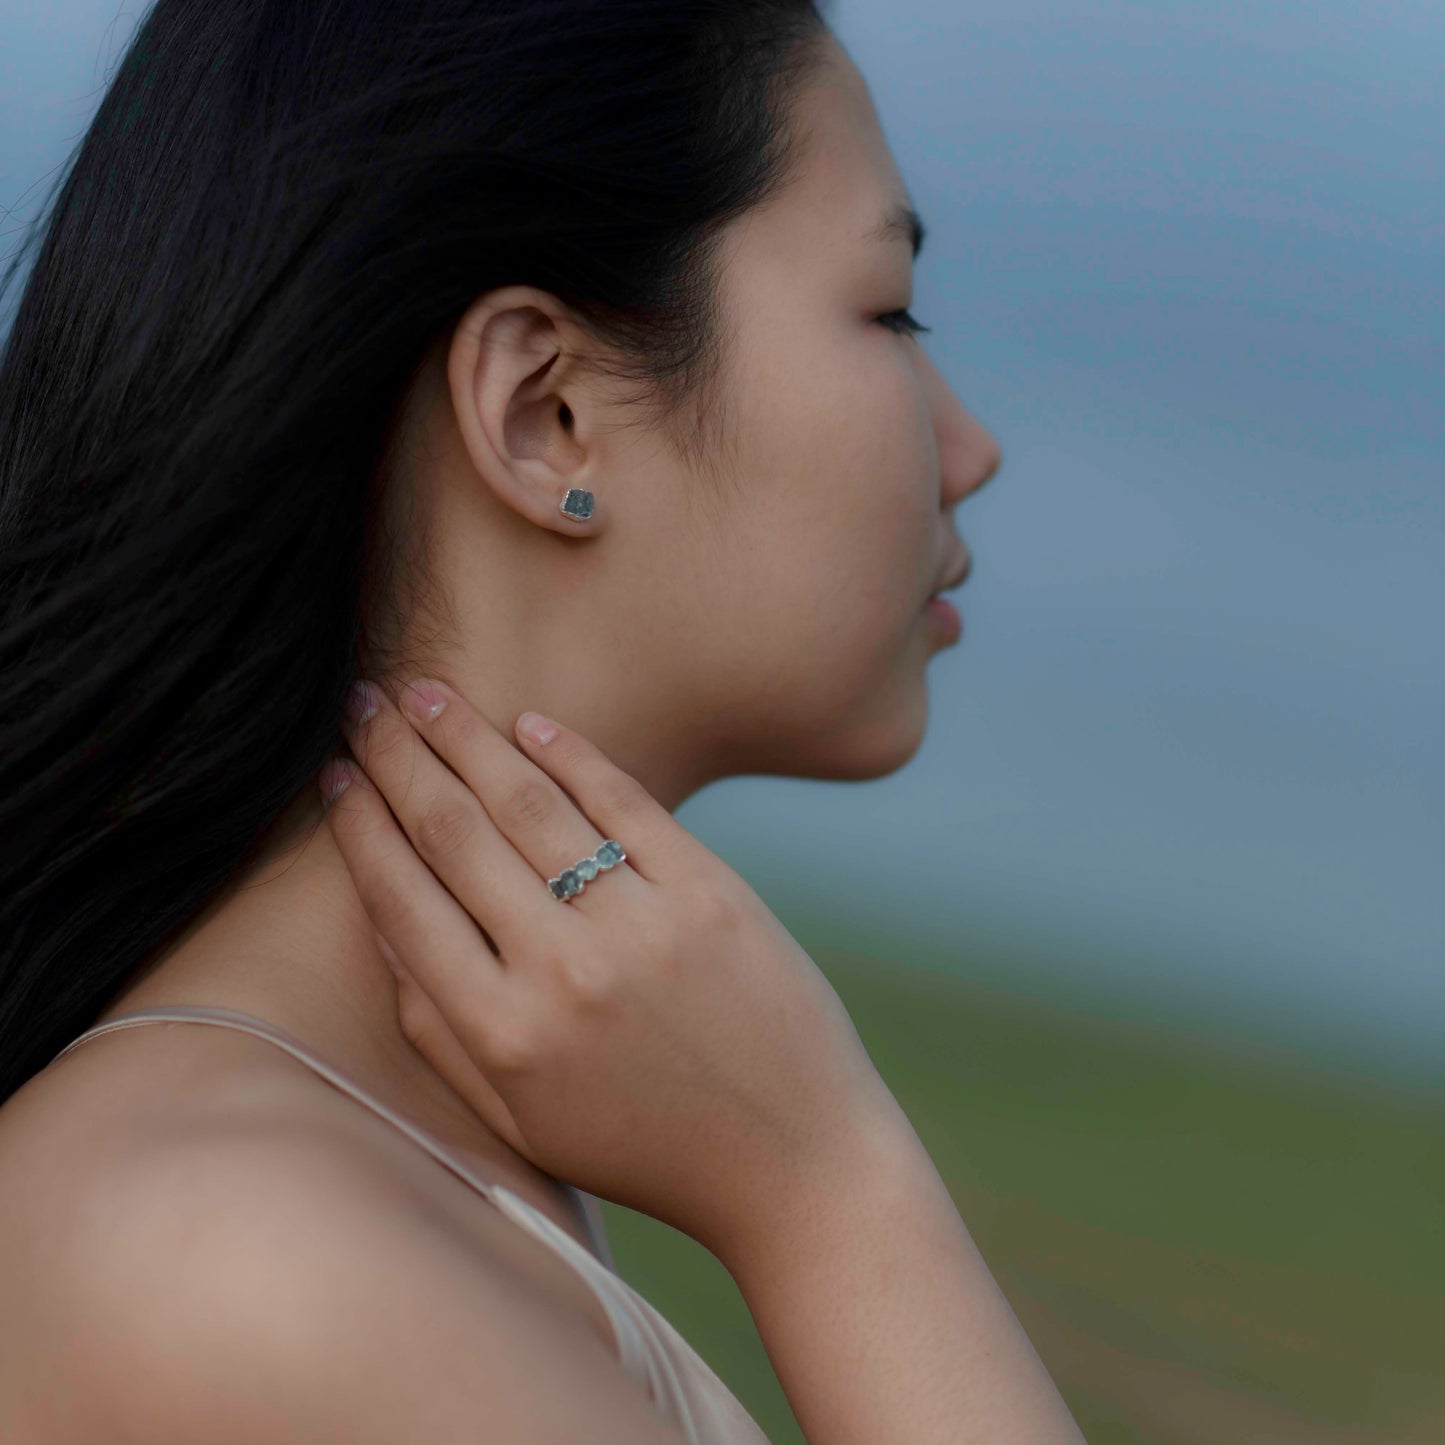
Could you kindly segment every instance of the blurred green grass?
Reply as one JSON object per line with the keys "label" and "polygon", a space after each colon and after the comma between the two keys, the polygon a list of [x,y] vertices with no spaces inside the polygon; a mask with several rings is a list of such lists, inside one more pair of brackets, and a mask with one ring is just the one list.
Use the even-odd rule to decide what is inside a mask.
{"label": "blurred green grass", "polygon": [[[1418,1445],[1445,1439],[1445,1090],[1406,1088],[1268,1049],[1001,989],[959,963],[951,974],[822,942],[788,923],[839,992],[876,1064],[938,1166],[974,1239],[1092,1445]],[[732,1277],[688,1237],[631,1210],[604,1205],[618,1270],[672,1321],[750,1409],[774,1445],[804,1443]]]}

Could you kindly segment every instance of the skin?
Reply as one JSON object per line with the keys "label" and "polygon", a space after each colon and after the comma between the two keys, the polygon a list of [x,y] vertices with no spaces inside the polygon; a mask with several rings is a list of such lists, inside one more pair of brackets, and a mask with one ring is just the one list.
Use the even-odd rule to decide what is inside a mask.
{"label": "skin", "polygon": [[[582,354],[587,338],[555,296],[526,285],[486,293],[427,359],[408,400],[396,482],[414,491],[429,543],[427,562],[455,628],[442,643],[428,642],[428,673],[464,694],[506,737],[520,711],[539,710],[578,730],[671,810],[709,781],[764,772],[844,780],[886,776],[914,756],[927,724],[927,665],[942,644],[923,601],[967,560],[951,511],[999,468],[998,443],[966,410],[919,342],[878,320],[911,304],[913,261],[906,235],[874,235],[888,207],[909,199],[860,72],[830,36],[827,66],[797,100],[803,163],[773,201],[734,222],[723,249],[727,356],[718,384],[731,442],[715,476],[700,475]],[[217,1004],[272,1020],[586,1242],[565,1192],[487,1128],[400,1031],[396,987],[313,790],[307,790],[278,822],[256,868],[214,904],[102,1018],[162,1004]],[[225,1029],[148,1027],[91,1041],[19,1097],[20,1117],[0,1121],[0,1159],[19,1156],[26,1114],[52,1132],[74,1114],[70,1094],[107,1095],[111,1119],[147,1108],[158,1129],[165,1071],[185,1067],[194,1084],[268,1080],[287,1111],[332,1124],[361,1110],[270,1044]],[[379,1119],[365,1137],[419,1180],[444,1174]],[[569,486],[595,492],[595,516],[579,525],[557,510]]]}

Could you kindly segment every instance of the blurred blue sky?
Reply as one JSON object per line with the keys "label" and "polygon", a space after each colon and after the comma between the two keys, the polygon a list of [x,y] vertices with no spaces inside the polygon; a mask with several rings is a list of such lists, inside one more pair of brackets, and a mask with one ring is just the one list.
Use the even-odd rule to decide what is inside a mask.
{"label": "blurred blue sky", "polygon": [[[956,0],[840,0],[834,26],[870,81],[890,143],[931,234],[918,268],[914,314],[935,330],[921,341],[1005,447],[1004,469],[956,514],[976,567],[961,597],[966,637],[929,663],[932,716],[925,746],[899,774],[859,786],[770,778],[731,779],[687,802],[677,815],[779,907],[823,893],[846,925],[904,943],[926,935],[964,958],[995,957],[1007,985],[1264,1037],[1311,1039],[1377,1074],[1438,1073],[1445,1046],[1445,181],[1445,8],[1428,0],[1254,0],[961,3]],[[12,208],[6,250],[85,122],[141,7],[110,0],[0,0],[0,204]]]}

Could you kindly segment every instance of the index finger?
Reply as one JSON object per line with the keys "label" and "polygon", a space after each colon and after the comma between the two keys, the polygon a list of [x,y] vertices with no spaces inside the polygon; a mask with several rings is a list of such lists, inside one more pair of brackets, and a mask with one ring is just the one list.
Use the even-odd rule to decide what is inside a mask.
{"label": "index finger", "polygon": [[[370,921],[462,1037],[485,1044],[506,1006],[505,965],[489,946],[476,919],[460,904],[415,851],[374,784],[356,762],[336,757],[321,770],[320,785],[331,804],[325,817]],[[332,799],[332,789],[344,776],[344,786]]]}

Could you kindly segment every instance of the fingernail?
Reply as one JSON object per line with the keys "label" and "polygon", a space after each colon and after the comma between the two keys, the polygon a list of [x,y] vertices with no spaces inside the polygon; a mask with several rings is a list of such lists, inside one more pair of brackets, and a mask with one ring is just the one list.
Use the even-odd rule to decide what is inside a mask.
{"label": "fingernail", "polygon": [[558,733],[558,726],[549,719],[535,712],[528,711],[519,717],[517,726],[522,735],[537,744],[544,745],[552,740]]}
{"label": "fingernail", "polygon": [[351,773],[347,764],[335,757],[327,761],[319,771],[318,782],[324,800],[325,808],[329,808],[334,800],[351,782]]}
{"label": "fingernail", "polygon": [[424,680],[408,682],[402,689],[401,701],[409,715],[416,721],[424,724],[433,721],[446,706],[446,697],[432,684]]}
{"label": "fingernail", "polygon": [[345,708],[346,715],[352,724],[358,726],[374,716],[378,707],[376,692],[366,681],[356,680],[349,690]]}

